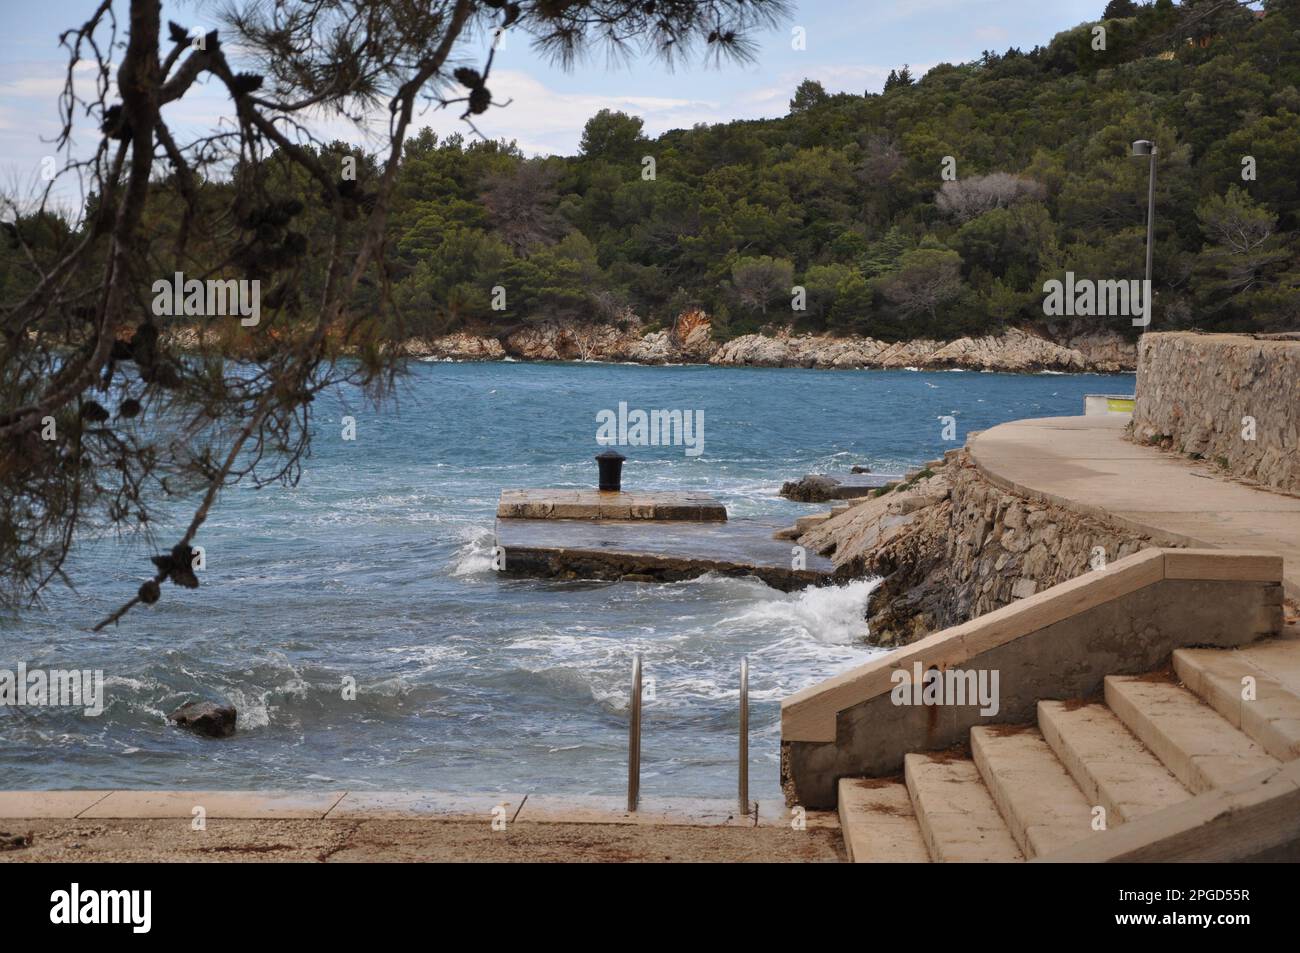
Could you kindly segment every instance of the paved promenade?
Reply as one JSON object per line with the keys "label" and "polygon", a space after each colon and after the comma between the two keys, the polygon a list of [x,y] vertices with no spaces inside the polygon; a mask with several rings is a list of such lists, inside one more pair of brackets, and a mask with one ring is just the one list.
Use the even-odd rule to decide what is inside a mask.
{"label": "paved promenade", "polygon": [[1127,416],[1100,416],[1027,419],[996,426],[973,437],[969,443],[975,464],[995,484],[1029,498],[1054,503],[1091,516],[1107,519],[1152,537],[1157,544],[1268,551],[1284,557],[1284,589],[1290,598],[1300,600],[1300,498],[1262,490],[1222,478],[1212,466],[1124,440]]}

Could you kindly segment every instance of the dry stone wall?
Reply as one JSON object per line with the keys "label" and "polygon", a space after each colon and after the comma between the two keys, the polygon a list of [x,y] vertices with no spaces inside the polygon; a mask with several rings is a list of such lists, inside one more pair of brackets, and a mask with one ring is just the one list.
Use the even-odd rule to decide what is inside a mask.
{"label": "dry stone wall", "polygon": [[1136,403],[1132,427],[1133,438],[1216,463],[1232,474],[1290,493],[1300,492],[1300,340],[1219,334],[1179,333],[1146,333],[1139,344]]}

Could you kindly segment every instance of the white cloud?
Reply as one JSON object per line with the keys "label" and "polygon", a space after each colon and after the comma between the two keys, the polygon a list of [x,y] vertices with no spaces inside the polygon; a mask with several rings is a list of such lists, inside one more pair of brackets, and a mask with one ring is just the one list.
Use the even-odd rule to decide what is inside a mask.
{"label": "white cloud", "polygon": [[[553,153],[570,154],[576,151],[583,127],[588,119],[602,109],[618,110],[644,118],[647,132],[653,135],[668,129],[692,125],[697,122],[717,122],[725,116],[724,104],[709,101],[631,93],[563,93],[550,88],[531,75],[520,71],[495,70],[488,84],[495,102],[510,103],[474,118],[475,126],[487,137],[515,140],[526,153]],[[416,118],[416,127],[427,126],[442,135],[458,132],[469,134],[468,126],[459,118],[464,109],[459,103],[444,109],[428,109]]]}

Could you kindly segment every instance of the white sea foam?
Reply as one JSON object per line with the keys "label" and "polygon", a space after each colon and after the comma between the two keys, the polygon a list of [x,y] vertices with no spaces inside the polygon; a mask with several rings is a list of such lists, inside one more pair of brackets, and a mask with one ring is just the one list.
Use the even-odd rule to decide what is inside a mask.
{"label": "white sea foam", "polygon": [[255,695],[236,689],[230,689],[226,692],[229,702],[237,709],[237,728],[243,731],[266,727],[270,724],[272,708],[269,703],[271,692],[265,692]]}
{"label": "white sea foam", "polygon": [[845,645],[863,639],[869,631],[864,616],[867,600],[879,580],[856,580],[841,586],[812,587],[796,593],[762,601],[738,616],[724,620],[721,625],[747,626],[786,631],[822,644]]}
{"label": "white sea foam", "polygon": [[458,534],[463,541],[457,549],[452,559],[451,576],[456,577],[474,576],[493,572],[493,550],[495,543],[495,532],[490,528],[479,525],[459,527]]}

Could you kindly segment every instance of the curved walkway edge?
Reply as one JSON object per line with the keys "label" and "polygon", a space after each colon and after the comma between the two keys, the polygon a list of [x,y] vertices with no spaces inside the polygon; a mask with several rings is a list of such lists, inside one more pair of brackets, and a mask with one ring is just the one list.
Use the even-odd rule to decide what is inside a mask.
{"label": "curved walkway edge", "polygon": [[1128,417],[1099,415],[1028,419],[999,425],[972,436],[967,442],[973,461],[983,475],[998,487],[1029,499],[1052,504],[1150,536],[1157,545],[1264,551],[1284,557],[1284,591],[1290,599],[1300,600],[1300,499],[1221,479],[1190,461],[1124,439]]}

